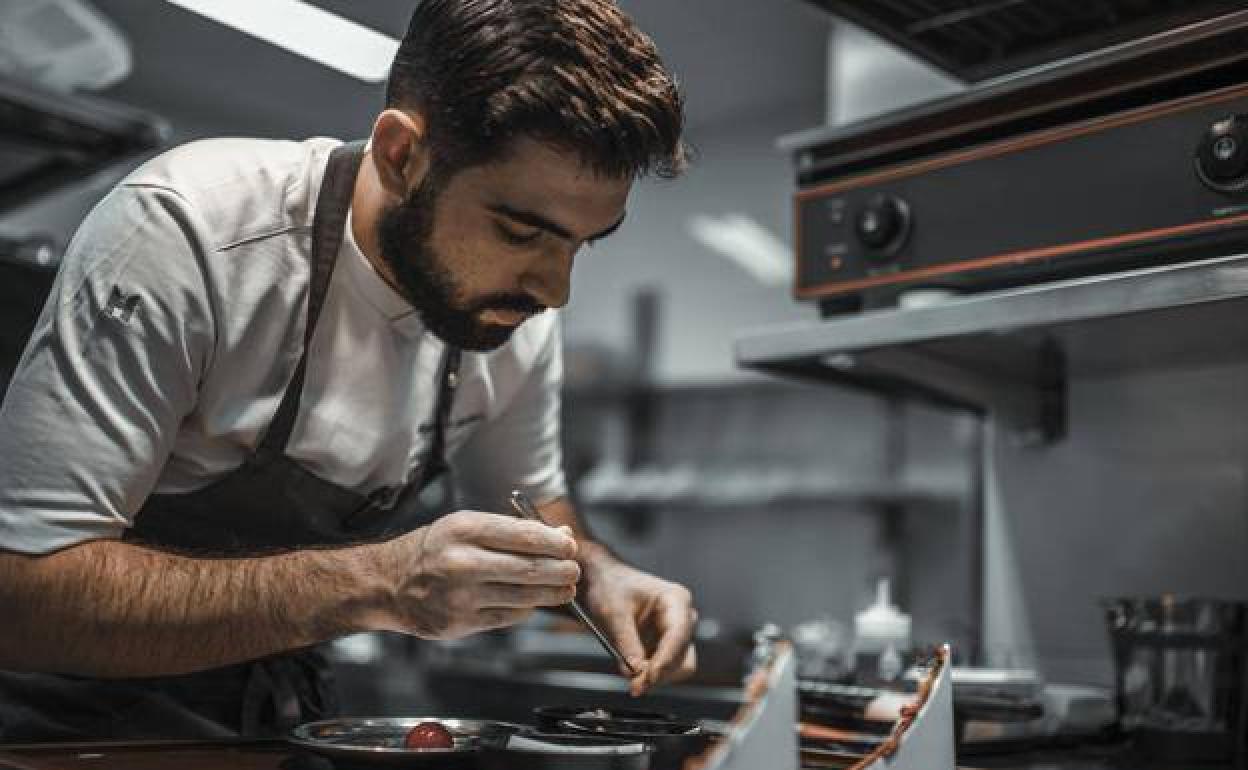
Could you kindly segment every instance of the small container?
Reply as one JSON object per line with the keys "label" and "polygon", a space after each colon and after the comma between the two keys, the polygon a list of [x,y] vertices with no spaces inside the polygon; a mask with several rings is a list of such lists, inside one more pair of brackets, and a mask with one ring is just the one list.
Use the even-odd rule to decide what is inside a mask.
{"label": "small container", "polygon": [[882,577],[877,584],[876,603],[855,615],[854,663],[856,673],[860,680],[877,679],[882,682],[895,682],[906,667],[904,657],[911,648],[911,618],[890,602],[890,580]]}
{"label": "small container", "polygon": [[1165,596],[1148,598],[1121,598],[1102,601],[1113,647],[1119,724],[1130,737],[1141,766],[1158,763],[1167,767],[1186,762],[1232,763],[1237,768],[1248,767],[1248,605],[1242,602]]}
{"label": "small container", "polygon": [[847,673],[846,656],[846,630],[844,624],[829,618],[819,618],[793,626],[790,635],[798,656],[798,678],[804,680],[837,681]]}

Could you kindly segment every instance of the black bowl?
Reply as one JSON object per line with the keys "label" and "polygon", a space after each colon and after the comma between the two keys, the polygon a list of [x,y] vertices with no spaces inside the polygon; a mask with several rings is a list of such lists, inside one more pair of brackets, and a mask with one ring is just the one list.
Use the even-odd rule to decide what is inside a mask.
{"label": "black bowl", "polygon": [[536,709],[539,728],[545,731],[576,735],[602,736],[641,741],[654,747],[652,770],[679,770],[687,757],[704,751],[716,736],[704,730],[695,722],[678,719],[671,715],[630,709],[558,708]]}

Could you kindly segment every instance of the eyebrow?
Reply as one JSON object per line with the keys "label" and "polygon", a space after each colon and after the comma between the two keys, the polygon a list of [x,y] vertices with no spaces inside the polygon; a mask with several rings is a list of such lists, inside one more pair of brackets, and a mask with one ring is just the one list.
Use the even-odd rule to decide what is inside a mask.
{"label": "eyebrow", "polygon": [[[514,208],[505,204],[491,204],[487,207],[495,213],[520,223],[548,231],[568,241],[578,241],[577,237],[566,228],[536,212]],[[623,223],[626,216],[626,212],[611,226],[586,238],[585,241],[595,241],[606,237],[617,231]]]}

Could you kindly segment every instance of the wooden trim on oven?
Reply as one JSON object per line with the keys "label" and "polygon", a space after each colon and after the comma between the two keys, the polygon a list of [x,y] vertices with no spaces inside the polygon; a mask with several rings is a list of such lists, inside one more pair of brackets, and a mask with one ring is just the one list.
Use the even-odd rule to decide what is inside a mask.
{"label": "wooden trim on oven", "polygon": [[899,283],[906,283],[933,277],[953,275],[1011,264],[1021,264],[1070,255],[1079,252],[1109,249],[1180,236],[1198,234],[1248,223],[1248,213],[1228,217],[1199,221],[1187,224],[1093,239],[1056,246],[1010,252],[1002,254],[860,279],[827,282],[813,286],[795,288],[795,296],[802,299],[814,298]]}

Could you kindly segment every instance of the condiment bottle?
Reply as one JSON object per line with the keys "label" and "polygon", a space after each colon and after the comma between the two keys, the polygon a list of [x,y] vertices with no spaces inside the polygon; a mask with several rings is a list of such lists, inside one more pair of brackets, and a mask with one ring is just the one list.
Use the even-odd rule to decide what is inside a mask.
{"label": "condiment bottle", "polygon": [[885,682],[895,681],[904,669],[903,657],[911,648],[911,618],[890,602],[890,582],[888,578],[882,578],[877,582],[876,603],[855,615],[854,657],[856,673],[860,679],[874,677]]}

